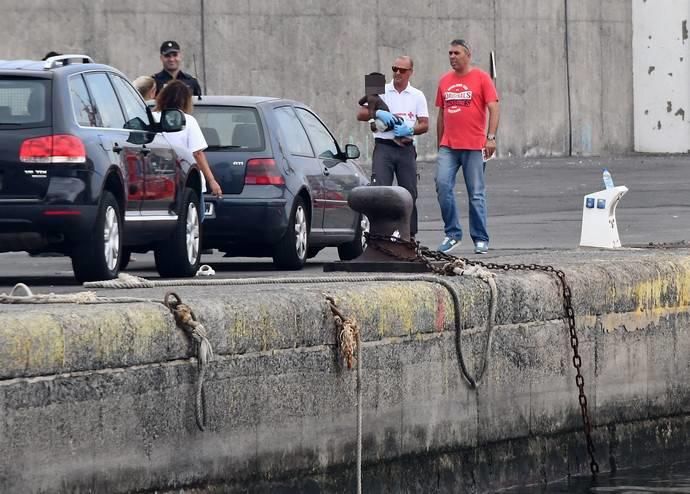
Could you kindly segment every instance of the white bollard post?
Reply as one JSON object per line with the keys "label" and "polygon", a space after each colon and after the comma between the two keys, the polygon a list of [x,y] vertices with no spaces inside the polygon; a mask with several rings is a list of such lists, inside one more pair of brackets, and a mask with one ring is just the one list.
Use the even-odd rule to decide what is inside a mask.
{"label": "white bollard post", "polygon": [[580,246],[607,248],[617,248],[621,247],[615,215],[616,208],[621,198],[629,189],[624,186],[618,186],[589,194],[584,197]]}

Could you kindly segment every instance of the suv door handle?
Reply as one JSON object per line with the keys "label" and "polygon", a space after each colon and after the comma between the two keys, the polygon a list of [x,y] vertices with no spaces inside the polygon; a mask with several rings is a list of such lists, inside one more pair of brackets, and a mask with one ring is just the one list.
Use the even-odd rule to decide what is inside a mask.
{"label": "suv door handle", "polygon": [[147,156],[151,153],[151,149],[150,148],[142,147],[140,152],[143,156]]}
{"label": "suv door handle", "polygon": [[112,148],[113,152],[118,153],[118,154],[123,151],[123,147],[121,147],[117,142],[113,143],[113,147]]}

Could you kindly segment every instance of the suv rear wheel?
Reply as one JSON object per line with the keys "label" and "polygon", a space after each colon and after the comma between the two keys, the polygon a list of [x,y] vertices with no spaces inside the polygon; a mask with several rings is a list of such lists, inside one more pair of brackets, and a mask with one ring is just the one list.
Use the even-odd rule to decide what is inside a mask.
{"label": "suv rear wheel", "polygon": [[71,258],[75,277],[79,282],[106,280],[115,278],[118,274],[122,247],[122,219],[119,206],[113,194],[107,190],[103,192],[94,228],[83,240],[76,240]]}
{"label": "suv rear wheel", "polygon": [[308,250],[308,243],[309,221],[307,212],[302,198],[298,196],[295,200],[286,233],[276,246],[273,257],[274,265],[280,269],[289,269],[298,270],[302,268],[306,261]]}
{"label": "suv rear wheel", "polygon": [[182,212],[176,223],[172,237],[159,243],[154,251],[155,262],[159,274],[163,277],[190,277],[195,275],[199,267],[201,255],[200,251],[201,227],[199,215],[199,197],[193,189],[185,188]]}

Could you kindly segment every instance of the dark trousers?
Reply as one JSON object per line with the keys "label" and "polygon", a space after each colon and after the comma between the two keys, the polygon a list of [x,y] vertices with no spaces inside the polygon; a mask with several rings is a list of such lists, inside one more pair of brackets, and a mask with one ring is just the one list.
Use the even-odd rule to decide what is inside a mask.
{"label": "dark trousers", "polygon": [[416,235],[418,228],[416,201],[417,197],[417,183],[416,150],[414,145],[400,146],[390,140],[376,139],[372,160],[372,172],[377,185],[388,186],[393,185],[394,175],[398,185],[409,191],[413,200],[413,207],[410,225],[410,235]]}

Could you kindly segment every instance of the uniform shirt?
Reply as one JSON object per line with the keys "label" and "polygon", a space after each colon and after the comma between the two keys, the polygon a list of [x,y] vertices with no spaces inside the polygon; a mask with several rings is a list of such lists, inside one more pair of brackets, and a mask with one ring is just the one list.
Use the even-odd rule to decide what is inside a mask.
{"label": "uniform shirt", "polygon": [[[185,113],[186,126],[178,132],[162,132],[167,140],[172,146],[181,147],[187,149],[192,153],[205,150],[208,146],[204,136],[198,123],[194,116]],[[206,192],[206,183],[203,174],[201,174],[202,192]],[[153,112],[155,118],[158,122],[160,119],[160,112]]]}
{"label": "uniform shirt", "polygon": [[486,141],[486,108],[488,103],[498,101],[498,95],[490,77],[486,72],[474,67],[470,72],[462,76],[457,75],[453,70],[442,76],[439,82],[436,98],[436,106],[443,110],[444,130],[440,145],[453,149],[482,150]]}
{"label": "uniform shirt", "polygon": [[[177,75],[176,79],[186,84],[191,89],[194,96],[200,96],[202,93],[198,80],[192,76],[181,71],[179,71]],[[174,79],[169,72],[163,70],[157,73],[152,76],[156,83],[157,94],[168,82]]]}
{"label": "uniform shirt", "polygon": [[[429,117],[427,101],[423,93],[409,84],[403,91],[399,92],[395,89],[393,83],[385,84],[385,93],[379,95],[389,108],[390,112],[397,116],[402,117],[407,125],[413,129],[418,117]],[[393,130],[384,132],[375,132],[373,137],[392,140],[395,136]]]}

